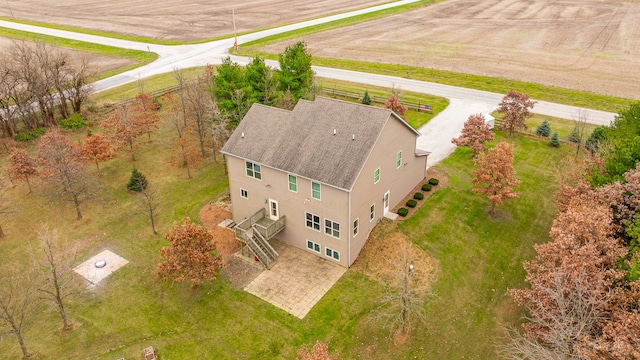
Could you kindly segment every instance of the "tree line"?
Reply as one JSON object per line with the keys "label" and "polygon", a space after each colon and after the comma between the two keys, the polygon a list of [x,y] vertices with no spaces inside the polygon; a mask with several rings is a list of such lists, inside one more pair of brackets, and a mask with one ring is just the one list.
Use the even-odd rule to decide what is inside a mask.
{"label": "tree line", "polygon": [[9,50],[0,55],[0,127],[2,131],[2,137],[13,137],[22,129],[27,132],[56,125],[59,119],[66,119],[73,113],[79,112],[83,104],[92,90],[88,82],[93,73],[86,58],[79,59],[71,59],[69,55],[58,48],[41,43],[30,44],[25,42],[14,42]]}

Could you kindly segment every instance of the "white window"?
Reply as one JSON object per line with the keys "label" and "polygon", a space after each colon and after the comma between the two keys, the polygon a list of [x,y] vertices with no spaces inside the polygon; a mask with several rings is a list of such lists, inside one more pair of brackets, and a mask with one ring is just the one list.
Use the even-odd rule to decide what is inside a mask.
{"label": "white window", "polygon": [[256,179],[261,180],[261,166],[257,164],[247,161],[246,162],[246,175],[250,177],[252,177]]}
{"label": "white window", "polygon": [[397,153],[396,162],[396,169],[400,167],[402,163],[402,151],[400,151]]}
{"label": "white window", "polygon": [[340,253],[327,247],[326,249],[325,247],[325,255],[328,257],[338,261],[340,260]]}
{"label": "white window", "polygon": [[312,187],[312,197],[315,199],[320,200],[321,198],[321,184],[319,183],[313,182],[311,183]]}
{"label": "white window", "polygon": [[331,221],[332,220],[326,219],[325,220],[325,234],[332,236],[339,239],[340,237],[340,227],[339,223]]}
{"label": "white window", "polygon": [[307,248],[319,254],[321,253],[321,247],[319,244],[309,240],[307,240]]}
{"label": "white window", "polygon": [[320,231],[320,217],[316,215],[307,212],[305,213],[306,223],[306,227],[313,229],[317,231]]}
{"label": "white window", "polygon": [[353,236],[356,237],[354,236],[358,235],[359,229],[359,219],[355,219],[353,225]]}
{"label": "white window", "polygon": [[241,187],[240,192],[240,194],[242,198],[248,198],[248,193],[246,189],[242,189]]}
{"label": "white window", "polygon": [[379,182],[380,178],[380,168],[379,168],[374,171],[374,184],[378,182]]}
{"label": "white window", "polygon": [[375,204],[372,204],[370,207],[370,221],[373,221],[375,217]]}
{"label": "white window", "polygon": [[293,192],[297,192],[297,177],[293,175],[288,175],[288,184],[289,190]]}

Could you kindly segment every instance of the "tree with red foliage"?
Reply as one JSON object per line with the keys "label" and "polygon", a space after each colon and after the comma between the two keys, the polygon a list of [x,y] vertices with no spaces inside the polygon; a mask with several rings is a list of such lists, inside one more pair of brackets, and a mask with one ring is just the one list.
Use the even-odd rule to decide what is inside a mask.
{"label": "tree with red foliage", "polygon": [[181,282],[190,281],[192,289],[201,284],[203,280],[215,280],[218,270],[224,266],[222,260],[221,256],[216,253],[216,247],[213,234],[203,226],[193,224],[189,218],[185,217],[183,220],[183,225],[177,225],[166,234],[165,238],[171,242],[171,246],[166,246],[161,249],[161,254],[166,260],[158,265],[157,273],[162,280],[166,280],[171,279],[175,282]]}
{"label": "tree with red foliage", "polygon": [[32,190],[29,179],[34,176],[38,176],[38,172],[36,164],[36,160],[30,157],[25,150],[17,148],[13,148],[8,158],[10,165],[8,171],[15,179],[19,180],[23,180],[27,183],[29,190],[31,194]]}
{"label": "tree with red foliage", "polygon": [[493,148],[489,149],[488,154],[480,153],[474,160],[475,169],[473,172],[473,178],[472,182],[476,186],[472,191],[486,196],[491,203],[490,214],[494,214],[495,206],[501,204],[508,199],[517,197],[518,195],[513,188],[521,183],[516,179],[513,164],[514,159],[512,147],[513,146],[504,141],[502,141]]}
{"label": "tree with red foliage", "polygon": [[504,121],[500,128],[504,130],[508,131],[509,136],[513,136],[514,132],[521,129],[526,131],[527,127],[524,121],[532,116],[531,110],[536,102],[529,99],[528,95],[511,90],[510,90],[508,94],[504,96],[498,107],[497,111],[501,113]]}
{"label": "tree with red foliage", "polygon": [[487,125],[482,114],[476,114],[474,115],[470,115],[468,119],[464,124],[461,135],[457,138],[454,138],[450,141],[457,146],[465,146],[470,147],[473,151],[473,157],[477,156],[480,153],[485,151],[486,147],[486,142],[494,140],[494,134],[491,130],[488,124]]}
{"label": "tree with red foliage", "polygon": [[113,158],[116,154],[113,152],[111,143],[104,137],[98,134],[89,134],[85,139],[84,143],[81,150],[82,155],[87,159],[94,162],[96,165],[98,172],[100,172],[99,163]]}
{"label": "tree with red foliage", "polygon": [[310,350],[304,346],[298,349],[298,360],[341,360],[340,356],[330,356],[328,349],[328,345],[319,341],[318,340]]}
{"label": "tree with red foliage", "polygon": [[87,181],[86,174],[86,169],[82,157],[80,147],[71,142],[69,138],[56,129],[51,129],[44,135],[40,139],[38,146],[38,153],[39,163],[41,167],[40,176],[54,186],[55,190],[52,194],[57,194],[54,199],[66,201],[73,203],[79,220],[83,218],[80,207],[81,203],[86,199],[89,194],[90,187]]}
{"label": "tree with red foliage", "polygon": [[403,105],[396,95],[392,95],[385,103],[383,107],[391,110],[404,119],[406,119],[405,114],[407,110],[407,107]]}

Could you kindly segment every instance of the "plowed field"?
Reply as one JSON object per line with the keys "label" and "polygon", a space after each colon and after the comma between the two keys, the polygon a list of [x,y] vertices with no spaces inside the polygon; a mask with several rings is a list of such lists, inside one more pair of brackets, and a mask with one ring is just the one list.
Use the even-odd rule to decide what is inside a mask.
{"label": "plowed field", "polygon": [[10,17],[12,12],[15,18],[119,33],[161,39],[185,41],[203,39],[233,34],[232,8],[235,8],[237,32],[260,29],[319,17],[323,15],[338,13],[388,2],[384,0],[352,0],[348,1],[332,0],[309,1],[305,0],[245,0],[237,1],[215,0],[200,1],[190,0],[65,0],[8,0],[0,4],[0,16]]}
{"label": "plowed field", "polygon": [[[640,7],[639,1],[605,0],[448,0],[438,4],[374,21],[304,37],[314,57],[328,57],[401,64],[528,81],[629,98],[640,99]],[[274,44],[266,48],[271,52],[280,53],[287,44]]]}

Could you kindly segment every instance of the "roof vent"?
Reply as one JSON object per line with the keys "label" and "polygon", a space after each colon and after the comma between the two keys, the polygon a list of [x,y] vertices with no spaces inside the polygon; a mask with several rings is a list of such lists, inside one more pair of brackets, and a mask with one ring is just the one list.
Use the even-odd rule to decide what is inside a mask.
{"label": "roof vent", "polygon": [[241,135],[242,138],[246,137],[245,136],[244,132],[242,132]]}
{"label": "roof vent", "polygon": [[334,137],[336,134],[336,130],[334,127],[333,133]]}
{"label": "roof vent", "polygon": [[352,140],[355,140],[355,134],[352,134]]}

